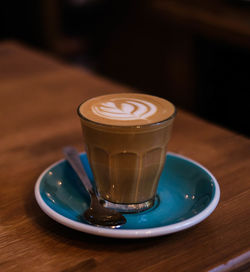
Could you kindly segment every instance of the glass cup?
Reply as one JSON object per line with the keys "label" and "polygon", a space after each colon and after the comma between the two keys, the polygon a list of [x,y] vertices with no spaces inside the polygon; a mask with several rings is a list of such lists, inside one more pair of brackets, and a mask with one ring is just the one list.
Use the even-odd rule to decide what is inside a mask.
{"label": "glass cup", "polygon": [[153,206],[155,200],[158,183],[165,162],[168,142],[170,138],[171,131],[175,115],[175,112],[167,119],[160,122],[150,124],[142,125],[125,126],[109,125],[95,122],[85,118],[79,109],[84,102],[78,108],[78,114],[80,118],[87,155],[93,174],[99,198],[103,201],[104,206],[115,209],[122,212],[127,212],[131,213],[143,211]]}

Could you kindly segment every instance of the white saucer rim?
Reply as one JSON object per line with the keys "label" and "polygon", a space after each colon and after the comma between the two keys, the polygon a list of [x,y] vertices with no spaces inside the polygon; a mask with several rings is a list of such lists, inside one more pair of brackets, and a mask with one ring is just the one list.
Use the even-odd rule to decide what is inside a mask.
{"label": "white saucer rim", "polygon": [[38,204],[44,213],[59,223],[76,230],[90,234],[107,237],[128,239],[143,238],[155,237],[177,232],[191,227],[199,223],[208,217],[214,210],[218,204],[220,197],[220,188],[218,183],[215,177],[209,170],[199,163],[185,156],[172,152],[167,152],[167,154],[186,160],[196,165],[205,171],[211,178],[211,180],[215,186],[215,193],[213,198],[210,204],[206,208],[196,215],[192,217],[181,222],[165,226],[151,228],[141,229],[112,229],[88,225],[88,224],[77,222],[62,215],[56,212],[45,203],[41,196],[40,191],[40,186],[43,176],[52,168],[64,161],[66,159],[61,159],[47,167],[40,175],[37,180],[34,189],[35,197]]}

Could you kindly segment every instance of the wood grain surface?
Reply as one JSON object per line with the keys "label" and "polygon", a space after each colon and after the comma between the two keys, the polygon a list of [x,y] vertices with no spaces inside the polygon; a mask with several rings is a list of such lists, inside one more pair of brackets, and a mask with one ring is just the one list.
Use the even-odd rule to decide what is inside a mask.
{"label": "wood grain surface", "polygon": [[205,221],[190,229],[171,235],[155,238],[135,240],[128,240],[105,238],[89,235],[70,229],[55,222],[42,212],[36,203],[33,191],[36,180],[42,171],[52,163],[62,158],[61,148],[70,144],[82,151],[83,147],[80,125],[75,109],[81,101],[90,96],[121,91],[129,91],[129,89],[82,69],[71,67],[33,50],[12,42],[5,42],[0,45],[0,156],[0,271],[58,271],[65,272],[88,271],[139,271],[143,272],[166,271],[249,271],[250,229],[250,200],[249,196],[250,168],[250,140],[200,119],[179,109],[174,128],[172,139],[168,150],[182,154],[200,162],[214,174],[221,186],[221,199],[217,208]]}

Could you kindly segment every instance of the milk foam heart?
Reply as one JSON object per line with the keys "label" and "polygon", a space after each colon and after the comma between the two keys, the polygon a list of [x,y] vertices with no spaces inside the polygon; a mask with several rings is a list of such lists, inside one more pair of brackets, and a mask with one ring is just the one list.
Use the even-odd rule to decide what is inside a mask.
{"label": "milk foam heart", "polygon": [[91,109],[92,109],[93,113],[103,118],[105,118],[117,120],[131,120],[146,119],[156,113],[157,109],[157,106],[152,103],[148,102],[144,100],[133,98],[128,99],[120,98],[114,98],[107,102],[104,102],[97,105],[93,105]]}
{"label": "milk foam heart", "polygon": [[133,126],[151,124],[163,121],[173,116],[175,112],[175,108],[172,103],[164,99],[154,96],[145,94],[135,93],[120,93],[116,94],[112,94],[95,97],[90,99],[86,101],[80,105],[78,111],[81,117],[94,122],[106,125],[123,126]]}

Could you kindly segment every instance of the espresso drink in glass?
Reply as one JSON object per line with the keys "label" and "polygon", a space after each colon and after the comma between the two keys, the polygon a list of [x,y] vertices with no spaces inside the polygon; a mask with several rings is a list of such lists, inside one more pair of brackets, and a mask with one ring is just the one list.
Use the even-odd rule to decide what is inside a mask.
{"label": "espresso drink in glass", "polygon": [[161,98],[145,94],[125,93],[113,94],[95,97],[84,102],[78,107],[78,112],[81,122],[86,150],[88,158],[94,177],[99,197],[103,200],[105,206],[116,209],[123,212],[138,212],[150,208],[154,203],[158,182],[165,162],[167,146],[170,137],[172,125],[175,115],[175,108],[173,104],[166,100]]}

